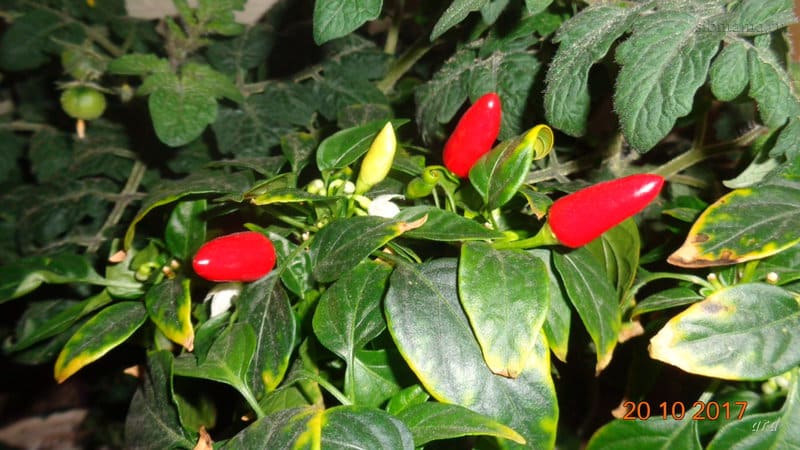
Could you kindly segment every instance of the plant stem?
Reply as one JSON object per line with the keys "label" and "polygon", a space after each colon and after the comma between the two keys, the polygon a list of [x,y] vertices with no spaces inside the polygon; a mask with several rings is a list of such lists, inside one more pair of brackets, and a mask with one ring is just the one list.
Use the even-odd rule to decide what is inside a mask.
{"label": "plant stem", "polygon": [[382,93],[386,94],[392,91],[397,81],[415,65],[432,47],[425,39],[420,39],[410,48],[394,62],[383,79],[377,82],[376,86]]}
{"label": "plant stem", "polygon": [[384,52],[390,55],[394,55],[396,52],[397,45],[399,38],[399,34],[400,24],[402,21],[404,13],[404,0],[395,0],[396,9],[393,15],[390,26],[388,31],[384,48]]}
{"label": "plant stem", "polygon": [[126,183],[120,195],[120,199],[115,204],[111,212],[102,226],[96,235],[97,239],[87,248],[88,252],[92,253],[96,252],[103,241],[103,236],[106,230],[114,226],[118,223],[131,201],[133,201],[143,178],[146,172],[147,167],[143,162],[136,160]]}
{"label": "plant stem", "polygon": [[492,244],[495,249],[527,249],[550,245],[560,244],[546,223],[534,236],[525,239],[514,241],[500,241]]}
{"label": "plant stem", "polygon": [[0,129],[9,129],[13,131],[28,131],[35,132],[45,130],[55,130],[55,128],[47,124],[34,123],[30,122],[20,121],[13,121],[9,123],[4,123],[0,124]]}
{"label": "plant stem", "polygon": [[248,387],[243,383],[238,390],[239,391],[256,414],[257,418],[262,418],[266,416],[265,412],[263,411],[255,397]]}

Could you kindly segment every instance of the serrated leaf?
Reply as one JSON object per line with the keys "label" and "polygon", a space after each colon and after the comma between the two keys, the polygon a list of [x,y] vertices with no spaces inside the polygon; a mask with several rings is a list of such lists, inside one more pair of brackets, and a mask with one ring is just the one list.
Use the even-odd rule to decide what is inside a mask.
{"label": "serrated leaf", "polygon": [[190,279],[171,279],[150,287],[145,296],[145,305],[150,318],[164,335],[172,341],[182,346],[189,351],[192,351],[194,344],[194,331],[191,319],[191,295],[189,285]]}
{"label": "serrated leaf", "polygon": [[166,350],[148,353],[147,369],[142,375],[142,385],[133,396],[125,422],[125,447],[146,450],[162,450],[166,448],[193,448],[195,438],[183,429],[173,395],[172,374],[173,356]]}
{"label": "serrated leaf", "polygon": [[468,85],[471,70],[477,52],[471,48],[466,48],[459,51],[445,62],[443,66],[434,74],[429,82],[415,90],[416,114],[416,122],[424,141],[429,142],[442,137],[440,131],[440,124],[448,122],[454,117],[469,94]]}
{"label": "serrated leaf", "polygon": [[14,19],[10,26],[4,31],[0,45],[0,67],[9,71],[19,71],[37,68],[51,59],[47,52],[60,51],[61,45],[55,44],[56,40],[64,41],[79,44],[85,37],[82,27],[74,21],[63,20],[56,12],[43,8],[36,8],[28,7],[29,11]]}
{"label": "serrated leaf", "polygon": [[634,33],[617,48],[616,59],[622,66],[616,85],[614,97],[615,108],[619,114],[622,129],[627,140],[638,151],[648,151],[672,130],[677,119],[689,113],[692,109],[695,92],[705,83],[710,63],[720,44],[721,32],[696,32],[708,20],[703,14],[673,11],[659,11],[639,17],[633,24]]}
{"label": "serrated leaf", "polygon": [[585,9],[563,24],[554,38],[560,45],[547,73],[544,103],[547,122],[552,126],[571,136],[582,136],[585,132],[589,113],[590,99],[588,87],[588,76],[592,65],[603,58],[616,40],[628,31],[631,21],[638,16],[641,6],[621,5],[609,2],[596,4]]}
{"label": "serrated leaf", "polygon": [[256,25],[248,28],[240,35],[233,39],[222,41],[216,41],[209,46],[207,52],[209,62],[218,70],[227,74],[235,75],[240,71],[246,71],[252,69],[265,62],[274,42],[274,31],[264,26]]}
{"label": "serrated leaf", "polygon": [[780,375],[800,363],[800,306],[793,295],[780,287],[757,283],[747,283],[719,290],[671,319],[650,341],[650,357],[679,367],[685,371],[710,377],[734,380],[758,380]]}
{"label": "serrated leaf", "polygon": [[[796,116],[791,116],[787,124],[780,132],[774,146],[769,152],[770,158],[778,158],[781,156],[785,156],[787,160],[792,161],[796,160],[800,154],[800,117]],[[778,162],[771,159],[769,161],[774,161],[760,171],[765,172],[770,168],[778,167]]]}
{"label": "serrated leaf", "polygon": [[728,25],[731,31],[744,34],[765,34],[789,25],[797,21],[793,10],[793,2],[790,0],[773,0],[769,1],[757,0],[743,0],[736,5],[729,20]]}
{"label": "serrated leaf", "polygon": [[247,380],[253,391],[258,397],[275,389],[283,379],[289,364],[289,359],[294,348],[297,325],[286,293],[278,282],[279,276],[275,272],[255,282],[247,284],[240,294],[237,303],[240,309],[239,321],[248,323],[255,332],[253,353],[247,376]]}
{"label": "serrated leaf", "polygon": [[142,76],[150,73],[167,72],[170,70],[169,62],[165,58],[160,58],[154,54],[131,53],[119,57],[109,62],[108,67],[108,72],[119,75],[137,75]]}
{"label": "serrated leaf", "polygon": [[217,103],[213,96],[194,86],[190,83],[186,84],[174,74],[163,74],[160,86],[149,95],[148,104],[154,127],[157,135],[162,142],[173,147],[184,145],[198,138],[208,125],[215,121],[217,114]]}
{"label": "serrated leaf", "polygon": [[225,106],[220,109],[216,121],[212,124],[217,144],[223,153],[233,155],[237,157],[262,157],[270,154],[270,149],[280,143],[281,135],[291,130],[288,125],[277,122],[271,117],[269,111],[275,107],[274,98],[264,94],[256,94],[250,96],[236,108]]}
{"label": "serrated leaf", "polygon": [[[357,76],[346,72],[328,69],[324,76],[314,82],[311,91],[319,103],[319,111],[322,115],[331,120],[336,119],[342,110],[352,105],[369,104],[376,104],[388,105],[389,102],[385,94],[378,89],[375,84],[361,75]],[[359,67],[362,72],[364,67]]]}
{"label": "serrated leaf", "polygon": [[228,76],[215,70],[207,64],[187,63],[181,68],[181,79],[184,89],[195,89],[209,95],[214,98],[225,98],[238,103],[242,102],[244,98],[238,88]]}
{"label": "serrated leaf", "polygon": [[405,233],[403,237],[446,242],[495,239],[503,237],[502,233],[491,229],[473,220],[468,219],[458,214],[431,206],[424,206],[420,205],[402,209],[395,219],[413,222],[427,216],[426,222],[420,227]]}
{"label": "serrated leaf", "polygon": [[174,256],[182,260],[186,261],[191,258],[205,241],[206,235],[206,221],[199,216],[206,211],[207,202],[204,198],[199,200],[179,202],[175,207],[169,217],[165,232],[165,240],[167,248]]}
{"label": "serrated leaf", "polygon": [[145,308],[140,302],[120,302],[103,309],[79,328],[65,344],[55,363],[54,372],[56,380],[61,383],[82,368],[98,359],[125,341],[145,322],[147,315]]}
{"label": "serrated leaf", "polygon": [[125,235],[124,244],[125,249],[130,249],[135,233],[136,225],[151,211],[155,208],[178,200],[186,196],[194,194],[224,194],[241,198],[243,192],[247,190],[249,180],[245,173],[227,173],[220,171],[199,171],[181,180],[163,180],[149,191],[148,195],[143,200],[139,211],[129,225]]}
{"label": "serrated leaf", "polygon": [[[343,168],[353,163],[366,153],[375,137],[386,124],[385,120],[380,120],[356,127],[340,131],[323,140],[317,150],[317,165],[320,170],[329,170]],[[408,119],[394,119],[391,122],[394,130],[407,123]]]}
{"label": "serrated leaf", "polygon": [[521,251],[496,250],[489,244],[481,242],[471,242],[462,246],[458,272],[459,298],[482,352],[484,360],[493,373],[512,378],[518,377],[535,351],[549,304],[549,282],[545,265],[539,258]]}
{"label": "serrated leaf", "polygon": [[800,182],[777,177],[766,184],[751,188],[737,189],[724,196],[705,210],[692,227],[684,244],[667,259],[669,263],[683,267],[704,267],[725,265],[762,258],[779,252],[800,242],[800,236],[797,232],[800,226]]}
{"label": "serrated leaf", "polygon": [[699,408],[688,410],[681,421],[668,416],[666,420],[654,410],[648,420],[615,420],[600,428],[592,437],[585,450],[599,450],[611,448],[622,450],[631,450],[644,448],[656,450],[664,450],[675,448],[690,450],[699,450],[703,448],[699,440],[697,420],[690,419]]}
{"label": "serrated leaf", "polygon": [[464,20],[470,12],[478,11],[486,5],[489,0],[453,0],[434,26],[429,40],[433,41],[443,34],[451,28]]}
{"label": "serrated leaf", "polygon": [[354,31],[366,22],[377,18],[381,12],[383,0],[316,0],[314,5],[313,24],[313,34],[315,42],[319,45],[336,38],[344,36]]}
{"label": "serrated leaf", "polygon": [[747,47],[739,41],[735,41],[724,48],[715,58],[710,68],[711,89],[716,98],[723,101],[731,101],[743,93],[749,82],[748,61],[748,54]]}
{"label": "serrated leaf", "polygon": [[[549,355],[543,337],[539,340],[534,353],[518,378],[512,379],[493,374],[485,364],[481,352],[459,302],[457,292],[457,262],[452,259],[438,259],[421,265],[402,264],[395,268],[385,300],[386,314],[390,332],[403,357],[430,394],[441,402],[458,404],[491,418],[512,428],[525,438],[528,448],[552,448],[555,442],[556,424],[558,420],[558,407],[550,374]],[[508,443],[510,449],[523,448],[513,443]]]}
{"label": "serrated leaf", "polygon": [[791,79],[778,60],[777,56],[768,48],[752,46],[749,50],[748,57],[750,80],[750,87],[748,95],[758,103],[759,114],[764,124],[771,128],[777,128],[783,125],[789,117],[794,117],[800,115],[800,102]]}
{"label": "serrated leaf", "polygon": [[521,444],[525,444],[525,439],[514,430],[496,421],[458,405],[430,402],[413,405],[403,410],[397,415],[409,428],[414,437],[415,445],[419,447],[435,440],[451,439],[466,436],[491,436],[503,439],[508,439]]}
{"label": "serrated leaf", "polygon": [[567,253],[553,253],[553,261],[569,298],[579,315],[596,348],[597,358],[596,372],[600,372],[610,363],[621,326],[621,320],[618,304],[618,297],[614,288],[610,283],[601,265],[586,248],[579,248]]}

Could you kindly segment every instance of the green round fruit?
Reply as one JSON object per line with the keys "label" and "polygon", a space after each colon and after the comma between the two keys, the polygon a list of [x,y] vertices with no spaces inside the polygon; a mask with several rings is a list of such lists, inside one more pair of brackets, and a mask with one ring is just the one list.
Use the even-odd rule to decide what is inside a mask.
{"label": "green round fruit", "polygon": [[106,100],[104,95],[100,92],[92,88],[83,86],[72,87],[64,91],[61,96],[60,100],[62,108],[69,116],[76,119],[91,120],[98,118],[102,115],[106,107]]}

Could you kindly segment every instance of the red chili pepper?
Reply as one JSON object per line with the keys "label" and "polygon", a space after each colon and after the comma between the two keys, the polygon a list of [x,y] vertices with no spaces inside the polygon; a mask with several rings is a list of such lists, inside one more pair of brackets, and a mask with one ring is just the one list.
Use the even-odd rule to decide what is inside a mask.
{"label": "red chili pepper", "polygon": [[657,197],[664,183],[664,178],[658,175],[648,174],[639,174],[599,183],[563,197],[554,202],[549,211],[548,226],[560,243],[568,247],[575,248],[585,245],[619,223],[641,211],[653,200]]}
{"label": "red chili pepper", "polygon": [[243,282],[254,281],[261,278],[272,270],[276,261],[276,254],[273,244],[266,236],[257,232],[248,231],[221,236],[206,243],[197,252],[193,260],[194,271],[201,277],[209,281],[224,282],[239,281]]}
{"label": "red chili pepper", "polygon": [[446,143],[443,152],[443,161],[445,166],[459,177],[466,177],[472,167],[483,155],[489,151],[497,138],[500,129],[502,112],[500,97],[495,93],[487,93],[477,100],[464,114],[459,121],[450,137]]}

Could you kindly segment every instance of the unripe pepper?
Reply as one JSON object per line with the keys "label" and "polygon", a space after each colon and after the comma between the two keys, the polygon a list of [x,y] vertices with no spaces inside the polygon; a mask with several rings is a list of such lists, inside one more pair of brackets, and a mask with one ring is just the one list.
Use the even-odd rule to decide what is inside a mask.
{"label": "unripe pepper", "polygon": [[596,184],[563,197],[555,201],[550,208],[546,226],[560,243],[568,247],[577,248],[590,242],[611,228],[644,209],[649,203],[657,197],[664,183],[664,177],[652,174],[638,174]]}
{"label": "unripe pepper", "polygon": [[396,150],[396,137],[391,122],[387,122],[383,129],[380,131],[372,143],[362,162],[355,189],[355,194],[362,194],[366,192],[376,184],[384,180],[388,174],[391,168]]}
{"label": "unripe pepper", "polygon": [[207,280],[217,282],[246,282],[258,280],[267,274],[274,268],[276,260],[276,253],[273,244],[266,236],[257,232],[247,231],[222,236],[205,243],[198,251],[193,259],[193,267],[196,274]]}
{"label": "unripe pepper", "polygon": [[462,116],[444,147],[443,158],[444,165],[457,176],[462,178],[467,176],[473,165],[486,153],[491,149],[498,136],[501,124],[502,108],[499,96],[495,93],[488,93],[479,98]]}

